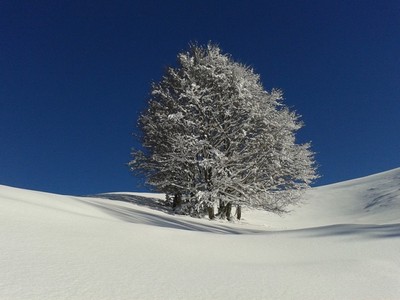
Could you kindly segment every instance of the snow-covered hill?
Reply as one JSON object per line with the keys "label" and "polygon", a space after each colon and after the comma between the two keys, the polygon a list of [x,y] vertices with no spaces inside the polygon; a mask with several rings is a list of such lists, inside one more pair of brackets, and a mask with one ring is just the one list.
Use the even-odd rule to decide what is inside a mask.
{"label": "snow-covered hill", "polygon": [[167,209],[157,204],[164,196],[155,194],[121,193],[106,194],[96,197],[82,197],[64,196],[0,186],[0,299],[389,299],[399,299],[400,291],[400,168],[390,171],[354,180],[313,189],[305,195],[304,204],[283,217],[260,211],[244,211],[242,222],[211,221],[171,215]]}
{"label": "snow-covered hill", "polygon": [[305,196],[303,204],[299,207],[294,207],[289,215],[285,215],[283,218],[274,216],[268,219],[265,224],[277,228],[297,228],[314,227],[338,224],[387,224],[400,223],[400,168],[362,178],[311,189]]}

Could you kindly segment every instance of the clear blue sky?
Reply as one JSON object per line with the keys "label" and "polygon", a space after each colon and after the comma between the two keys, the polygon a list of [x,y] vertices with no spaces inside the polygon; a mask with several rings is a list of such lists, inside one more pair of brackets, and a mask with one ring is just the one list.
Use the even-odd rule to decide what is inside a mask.
{"label": "clear blue sky", "polygon": [[197,41],[203,44],[211,40],[217,43],[236,60],[251,65],[260,74],[266,89],[281,88],[285,93],[285,103],[301,114],[306,126],[299,133],[299,142],[312,141],[322,178],[315,185],[331,183],[400,167],[400,1],[281,1],[189,1],[18,1],[0,1],[0,184],[65,194],[88,194],[112,191],[132,191],[145,190],[140,179],[134,178],[125,165],[130,159],[130,148],[136,144],[132,136],[139,113],[146,105],[151,83],[160,79],[166,66],[175,64],[177,52],[187,49],[189,41]]}

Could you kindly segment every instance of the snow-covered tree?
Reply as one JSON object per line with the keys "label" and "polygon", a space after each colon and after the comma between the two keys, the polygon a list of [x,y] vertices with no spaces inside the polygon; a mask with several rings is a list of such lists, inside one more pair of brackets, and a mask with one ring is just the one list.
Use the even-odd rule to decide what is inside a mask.
{"label": "snow-covered tree", "polygon": [[178,66],[169,68],[160,82],[153,84],[148,109],[140,115],[139,123],[141,127],[143,151],[134,149],[132,153],[133,159],[129,164],[132,170],[144,172],[148,179],[148,183],[154,186],[160,191],[175,195],[174,205],[180,209],[194,215],[198,215],[208,209],[210,219],[214,217],[214,207],[219,206],[219,215],[230,217],[231,205],[255,207],[278,213],[284,212],[286,207],[299,201],[301,194],[317,176],[313,155],[309,144],[296,144],[295,134],[302,126],[298,115],[286,107],[282,102],[282,94],[280,90],[265,91],[258,76],[251,68],[233,61],[229,55],[223,54],[218,46],[209,44],[205,46],[191,45],[189,51],[178,54]]}

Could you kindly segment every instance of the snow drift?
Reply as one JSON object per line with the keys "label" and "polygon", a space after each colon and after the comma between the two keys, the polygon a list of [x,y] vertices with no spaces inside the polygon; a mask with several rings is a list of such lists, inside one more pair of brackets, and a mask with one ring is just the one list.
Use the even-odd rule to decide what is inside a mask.
{"label": "snow drift", "polygon": [[166,208],[157,204],[164,196],[155,194],[121,193],[105,194],[95,197],[82,197],[64,196],[0,186],[0,299],[398,299],[400,292],[400,168],[390,171],[359,179],[312,189],[306,195],[302,206],[294,208],[292,213],[281,217],[261,211],[244,211],[242,222],[211,221],[171,215]]}

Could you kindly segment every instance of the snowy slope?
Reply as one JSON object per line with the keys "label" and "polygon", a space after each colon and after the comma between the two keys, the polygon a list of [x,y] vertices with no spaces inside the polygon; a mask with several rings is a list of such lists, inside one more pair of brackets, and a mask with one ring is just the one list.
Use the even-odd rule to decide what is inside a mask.
{"label": "snowy slope", "polygon": [[266,221],[267,226],[280,229],[314,227],[338,224],[381,224],[400,223],[400,168],[362,178],[311,189],[305,196],[302,206],[292,208],[292,212],[282,218],[272,215]]}
{"label": "snowy slope", "polygon": [[56,195],[0,186],[0,299],[400,299],[400,168],[391,171],[359,179],[313,189],[305,196],[304,205],[295,209],[291,214],[281,217],[259,211],[245,211],[241,222],[231,223],[223,221],[200,220],[182,216],[173,216],[164,208],[155,204],[162,195],[126,193],[105,194],[98,197],[77,197]]}

